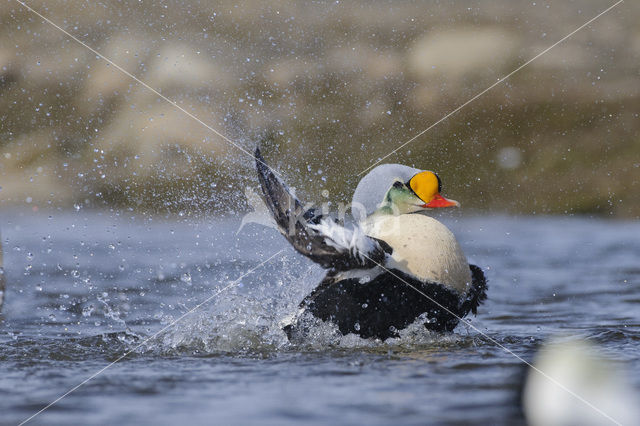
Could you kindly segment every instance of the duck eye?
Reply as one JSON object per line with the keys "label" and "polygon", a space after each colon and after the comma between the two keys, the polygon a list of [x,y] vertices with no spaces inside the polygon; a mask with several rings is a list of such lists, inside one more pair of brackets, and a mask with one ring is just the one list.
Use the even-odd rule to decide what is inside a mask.
{"label": "duck eye", "polygon": [[408,188],[413,194],[417,196],[416,192],[414,190],[411,185],[411,180],[410,180],[405,183],[404,182],[404,187]]}
{"label": "duck eye", "polygon": [[404,188],[405,186],[405,184],[399,181],[395,181],[393,184],[393,187],[396,188]]}

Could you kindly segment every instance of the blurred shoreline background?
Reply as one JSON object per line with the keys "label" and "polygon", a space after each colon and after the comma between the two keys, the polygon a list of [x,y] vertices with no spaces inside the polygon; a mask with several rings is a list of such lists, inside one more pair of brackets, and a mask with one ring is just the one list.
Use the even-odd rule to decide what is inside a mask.
{"label": "blurred shoreline background", "polygon": [[[175,2],[147,1],[97,2],[69,0],[56,2],[30,1],[29,5],[250,152],[263,134],[273,134],[273,141],[263,150],[268,161],[309,201],[322,202],[327,191],[332,202],[349,202],[361,171],[614,3],[605,1],[528,2],[522,1],[396,2],[387,1],[321,2]],[[225,214],[247,210],[244,187],[257,184],[252,159],[17,3],[9,0],[0,6],[0,207],[124,208],[166,214]],[[627,218],[640,218],[640,3],[627,0],[386,160],[437,171],[445,183],[443,192],[474,211],[533,214],[581,214]]]}

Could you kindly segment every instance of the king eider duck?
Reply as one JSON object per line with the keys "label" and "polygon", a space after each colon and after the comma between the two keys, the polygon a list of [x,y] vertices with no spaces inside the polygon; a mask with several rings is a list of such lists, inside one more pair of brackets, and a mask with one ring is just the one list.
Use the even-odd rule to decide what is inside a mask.
{"label": "king eider duck", "polygon": [[290,340],[308,331],[308,315],[335,324],[343,336],[351,333],[367,338],[386,339],[399,336],[399,331],[420,320],[429,331],[453,331],[461,318],[472,312],[476,314],[478,305],[486,298],[487,284],[482,270],[477,266],[469,264],[452,232],[440,222],[423,214],[433,209],[458,206],[457,202],[441,196],[441,179],[434,173],[396,164],[387,164],[376,167],[360,181],[355,191],[352,204],[353,208],[360,207],[363,216],[351,230],[315,209],[306,209],[269,167],[257,147],[255,161],[264,199],[280,231],[296,250],[328,270],[323,280],[300,304],[298,314],[283,327]]}

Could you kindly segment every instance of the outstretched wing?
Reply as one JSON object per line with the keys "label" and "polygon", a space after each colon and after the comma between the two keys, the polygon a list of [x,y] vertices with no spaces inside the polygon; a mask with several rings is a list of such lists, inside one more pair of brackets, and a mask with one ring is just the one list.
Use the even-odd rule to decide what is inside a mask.
{"label": "outstretched wing", "polygon": [[347,270],[357,268],[371,268],[384,261],[386,253],[390,253],[391,249],[387,244],[380,240],[367,236],[356,226],[352,229],[347,229],[326,216],[319,215],[314,209],[304,207],[300,201],[290,192],[288,188],[272,171],[266,163],[260,152],[256,147],[255,156],[256,166],[265,201],[275,220],[280,231],[295,248],[299,252],[325,268],[332,268],[336,270]]}

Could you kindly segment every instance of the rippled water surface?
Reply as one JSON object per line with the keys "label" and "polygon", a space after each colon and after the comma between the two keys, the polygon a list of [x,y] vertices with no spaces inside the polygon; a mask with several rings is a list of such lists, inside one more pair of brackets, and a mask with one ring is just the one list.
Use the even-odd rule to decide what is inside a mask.
{"label": "rippled water surface", "polygon": [[[470,260],[485,269],[490,285],[488,301],[470,321],[488,336],[461,324],[451,335],[430,335],[419,327],[409,328],[401,338],[383,343],[337,336],[331,327],[319,327],[311,340],[295,347],[288,343],[278,324],[321,279],[323,270],[295,253],[275,231],[250,224],[237,235],[238,218],[173,221],[133,215],[80,212],[31,213],[9,212],[0,217],[8,291],[0,325],[0,423],[17,424],[127,353],[131,353],[33,419],[33,424],[173,424],[177,422],[255,424],[339,423],[344,424],[478,424],[522,422],[517,400],[524,369],[520,361],[492,342],[491,338],[528,361],[544,338],[558,334],[578,335],[601,345],[606,356],[623,362],[633,384],[640,388],[640,223],[571,218],[483,216],[445,220],[459,238]],[[250,274],[242,276],[280,250],[284,250]],[[206,300],[201,307],[180,319],[182,315]]]}

